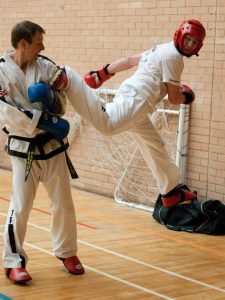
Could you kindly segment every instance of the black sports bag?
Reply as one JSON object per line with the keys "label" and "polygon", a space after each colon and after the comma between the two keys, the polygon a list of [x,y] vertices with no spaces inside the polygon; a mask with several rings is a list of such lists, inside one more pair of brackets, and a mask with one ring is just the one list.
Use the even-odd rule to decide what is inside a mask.
{"label": "black sports bag", "polygon": [[153,218],[158,222],[164,225],[169,229],[179,231],[193,232],[206,234],[211,235],[225,235],[225,205],[218,200],[207,200],[200,202],[196,199],[190,204],[178,204],[171,207],[164,207],[162,203],[161,195],[159,195],[154,208],[153,214]]}

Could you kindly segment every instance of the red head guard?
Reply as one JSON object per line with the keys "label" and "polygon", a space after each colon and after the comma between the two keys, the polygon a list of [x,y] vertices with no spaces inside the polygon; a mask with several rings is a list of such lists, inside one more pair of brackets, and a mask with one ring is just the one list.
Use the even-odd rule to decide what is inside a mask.
{"label": "red head guard", "polygon": [[[198,53],[203,44],[203,41],[206,35],[205,29],[203,25],[197,20],[185,20],[176,31],[174,34],[174,43],[179,52],[184,55],[188,57],[189,57],[195,54],[196,55],[198,56]],[[184,54],[182,50],[183,48],[183,40],[185,35],[186,35],[188,34],[195,39],[199,41],[199,43],[197,47],[191,54],[187,55]]]}

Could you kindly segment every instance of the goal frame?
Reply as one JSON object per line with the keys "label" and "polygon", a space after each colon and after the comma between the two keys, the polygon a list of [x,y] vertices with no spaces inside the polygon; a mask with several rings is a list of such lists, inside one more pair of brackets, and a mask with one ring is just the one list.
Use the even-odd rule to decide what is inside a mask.
{"label": "goal frame", "polygon": [[[185,183],[186,167],[186,159],[188,152],[187,142],[188,140],[189,118],[190,112],[190,105],[181,104],[179,110],[165,109],[158,109],[157,112],[162,112],[168,114],[173,114],[178,115],[179,120],[178,121],[177,135],[177,139],[176,160],[175,161],[181,175],[180,178],[180,182]],[[132,156],[124,172],[115,188],[114,193],[114,199],[118,204],[140,209],[152,212],[154,208],[143,204],[129,202],[123,199],[119,196],[123,181],[128,171],[130,165],[135,155],[138,150],[138,145],[134,151]]]}

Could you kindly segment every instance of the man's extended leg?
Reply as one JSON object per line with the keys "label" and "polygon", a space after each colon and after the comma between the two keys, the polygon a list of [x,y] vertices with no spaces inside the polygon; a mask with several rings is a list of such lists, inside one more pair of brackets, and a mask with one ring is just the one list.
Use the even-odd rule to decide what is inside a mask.
{"label": "man's extended leg", "polygon": [[102,99],[98,95],[95,90],[89,88],[78,74],[70,68],[66,66],[66,71],[68,79],[68,85],[65,90],[66,96],[78,114],[92,125],[104,135],[114,135],[129,129],[139,117],[139,114],[144,110],[149,110],[150,108],[142,96],[138,95],[135,89],[129,86],[124,86],[118,90],[116,95],[111,103],[107,103]]}

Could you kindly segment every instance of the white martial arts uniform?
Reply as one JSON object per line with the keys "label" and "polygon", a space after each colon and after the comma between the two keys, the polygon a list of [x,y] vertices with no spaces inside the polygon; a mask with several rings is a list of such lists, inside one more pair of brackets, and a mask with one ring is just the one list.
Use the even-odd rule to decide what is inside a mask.
{"label": "white martial arts uniform", "polygon": [[161,193],[165,194],[171,190],[179,183],[180,177],[179,170],[171,161],[166,151],[162,140],[149,118],[148,114],[155,110],[155,106],[164,98],[167,93],[167,89],[165,83],[180,85],[180,80],[184,65],[182,56],[175,47],[173,42],[156,46],[143,54],[136,72],[128,79],[123,82],[117,91],[112,103],[104,104],[95,91],[89,88],[77,73],[66,65],[66,70],[69,81],[69,85],[65,92],[69,100],[76,111],[102,133],[106,135],[111,135],[126,131],[131,132],[141,151],[146,162],[153,173],[158,183]]}
{"label": "white martial arts uniform", "polygon": [[[44,56],[39,55],[36,61],[28,64],[25,74],[11,58],[9,55],[10,51],[7,51],[0,59],[0,117],[9,133],[6,148],[7,152],[11,155],[13,179],[12,184],[12,196],[8,213],[4,235],[3,260],[4,267],[8,268],[25,267],[28,258],[23,248],[28,219],[36,193],[39,182],[43,182],[51,201],[51,205],[52,219],[51,228],[53,240],[53,250],[56,256],[64,258],[76,255],[77,251],[77,238],[75,212],[71,193],[70,178],[69,170],[67,164],[68,157],[65,151],[68,147],[67,138],[62,143],[52,138],[42,139],[48,135],[41,130],[36,128],[43,109],[41,102],[31,104],[28,99],[27,89],[32,83],[42,81],[48,83],[53,74],[57,69],[56,65]],[[25,180],[25,169],[27,161],[27,152],[31,143],[37,143],[35,148],[34,159],[26,182]]]}

